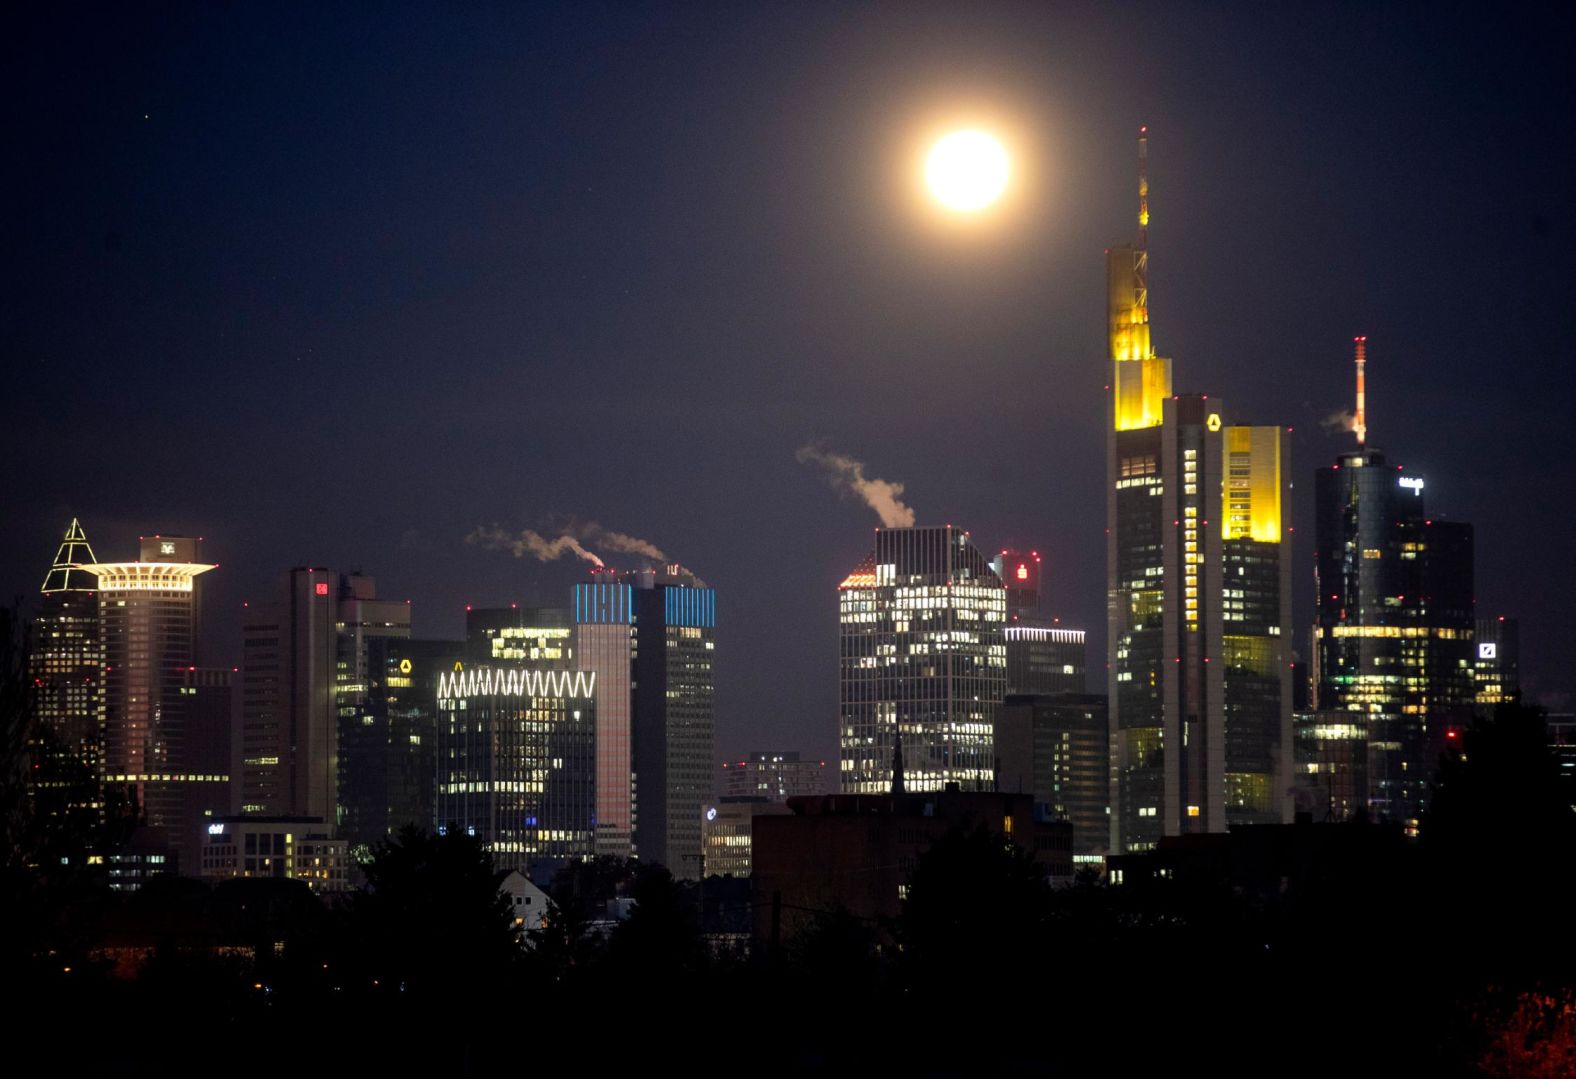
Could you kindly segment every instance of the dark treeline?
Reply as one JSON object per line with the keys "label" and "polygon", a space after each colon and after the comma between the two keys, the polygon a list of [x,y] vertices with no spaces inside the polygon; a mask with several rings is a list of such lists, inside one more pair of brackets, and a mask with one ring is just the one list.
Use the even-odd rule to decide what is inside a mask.
{"label": "dark treeline", "polygon": [[[600,1073],[620,1066],[748,1073],[1085,1074],[1355,1074],[1548,1076],[1576,1074],[1576,947],[1563,924],[1575,898],[1565,863],[1576,846],[1576,815],[1535,711],[1509,707],[1472,728],[1443,766],[1418,840],[1381,825],[1299,825],[1238,835],[1193,857],[1127,864],[1120,886],[1090,878],[1053,890],[1024,853],[985,830],[952,832],[921,857],[898,920],[877,923],[836,908],[797,912],[794,931],[744,947],[753,901],[742,881],[676,882],[664,868],[604,859],[570,865],[556,877],[547,924],[522,936],[487,855],[472,839],[407,830],[375,849],[359,891],[327,903],[297,881],[153,879],[140,893],[112,893],[80,859],[58,862],[69,836],[40,837],[7,791],[9,853],[4,880],[3,961],[14,1044],[42,1065],[130,1074],[356,1072],[478,1075],[502,1067]],[[628,917],[609,920],[608,900],[624,899]]]}

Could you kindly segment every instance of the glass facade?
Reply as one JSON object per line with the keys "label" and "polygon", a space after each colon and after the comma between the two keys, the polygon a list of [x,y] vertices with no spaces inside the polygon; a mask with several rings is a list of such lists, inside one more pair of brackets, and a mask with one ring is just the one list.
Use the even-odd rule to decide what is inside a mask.
{"label": "glass facade", "polygon": [[[1359,789],[1351,801],[1375,818],[1415,824],[1426,803],[1429,780],[1449,730],[1467,722],[1475,699],[1472,534],[1470,526],[1427,517],[1423,482],[1388,464],[1380,451],[1366,449],[1346,454],[1316,474],[1316,545],[1315,710],[1338,726],[1360,728],[1367,751]],[[1342,763],[1318,751],[1339,748],[1326,739],[1303,747],[1311,756],[1298,759],[1298,771],[1304,785],[1329,788],[1328,779]]]}
{"label": "glass facade", "polygon": [[103,809],[100,789],[101,751],[99,716],[103,663],[96,584],[93,576],[71,567],[96,561],[79,521],[72,519],[41,589],[40,609],[32,625],[28,673],[36,688],[36,725],[31,736],[28,792],[38,815],[71,818],[90,826]]}
{"label": "glass facade", "polygon": [[676,565],[633,575],[638,651],[634,665],[633,764],[636,797],[635,846],[638,857],[665,865],[677,878],[696,879],[703,870],[702,813],[713,793],[714,695],[714,665],[716,642],[716,592]]}
{"label": "glass facade", "polygon": [[1006,600],[1002,582],[962,530],[946,527],[878,529],[873,552],[839,585],[841,636],[840,675],[840,788],[843,793],[871,794],[891,791],[894,753],[900,738],[907,791],[941,790],[954,781],[966,790],[986,790],[994,779],[993,729],[1007,685]]}
{"label": "glass facade", "polygon": [[594,852],[596,698],[594,673],[512,667],[472,667],[456,662],[456,669],[440,677],[438,688],[436,823],[440,832],[462,832],[477,837],[491,853],[497,869],[527,872],[535,861],[590,857]]}

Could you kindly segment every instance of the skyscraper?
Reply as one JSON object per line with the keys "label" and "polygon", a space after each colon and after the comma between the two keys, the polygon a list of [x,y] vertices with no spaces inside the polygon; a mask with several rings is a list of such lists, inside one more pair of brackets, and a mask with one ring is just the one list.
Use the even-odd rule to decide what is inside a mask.
{"label": "skyscraper", "polygon": [[1173,395],[1170,361],[1156,356],[1149,338],[1147,231],[1148,227],[1147,129],[1140,130],[1140,210],[1137,242],[1107,251],[1111,367],[1107,526],[1110,731],[1112,748],[1111,848],[1115,853],[1153,849],[1161,836],[1223,830],[1231,824],[1288,819],[1291,752],[1289,624],[1290,568],[1283,533],[1287,441],[1280,427],[1233,424],[1221,402],[1202,394]]}
{"label": "skyscraper", "polygon": [[[341,773],[388,768],[387,751],[395,747],[388,739],[385,696],[391,656],[387,640],[409,638],[410,608],[402,601],[377,600],[374,580],[360,575],[342,575],[328,568],[296,567],[282,574],[274,603],[248,608],[243,641],[240,807],[243,814],[320,820],[330,832],[338,825],[343,807],[340,798]],[[376,839],[378,811],[368,803],[355,808],[360,843]],[[374,797],[372,791],[351,783],[352,795]],[[347,743],[353,756],[342,761],[342,749]]]}
{"label": "skyscraper", "polygon": [[993,730],[1006,687],[1006,595],[1001,581],[964,531],[948,526],[877,529],[873,549],[839,586],[841,637],[840,676],[840,743],[841,791],[856,794],[886,793],[892,789],[894,754],[900,740],[907,791],[939,791],[954,782],[966,790],[988,790],[994,779]]}
{"label": "skyscraper", "polygon": [[[224,749],[229,709],[198,706],[199,689],[223,692],[223,685],[205,686],[197,675],[200,661],[200,576],[216,567],[202,562],[200,538],[156,536],[141,538],[139,562],[79,564],[76,568],[96,579],[104,669],[102,696],[102,768],[107,801],[115,794],[138,806],[143,820],[179,857],[184,870],[195,871],[206,819],[229,808],[229,778],[224,761],[213,758]],[[223,730],[200,729],[222,722]]]}
{"label": "skyscraper", "polygon": [[[1329,811],[1337,818],[1362,809],[1374,817],[1415,824],[1425,804],[1432,771],[1449,729],[1467,723],[1474,703],[1473,658],[1474,617],[1471,526],[1432,518],[1425,511],[1425,481],[1387,463],[1384,453],[1365,445],[1315,473],[1317,622],[1314,631],[1314,730],[1326,736],[1306,744],[1300,765],[1304,783],[1327,790],[1351,788]],[[1345,743],[1359,743],[1366,749],[1358,761]],[[1354,774],[1349,781],[1339,776],[1343,760]]]}
{"label": "skyscraper", "polygon": [[1519,677],[1519,624],[1517,620],[1501,617],[1477,620],[1476,627],[1473,672],[1476,703],[1480,711],[1490,710],[1497,705],[1519,701],[1521,697]]}
{"label": "skyscraper", "polygon": [[33,765],[27,779],[35,813],[64,821],[69,818],[76,827],[92,827],[101,809],[100,773],[101,769],[100,693],[104,667],[95,576],[74,567],[97,562],[79,522],[72,519],[41,588],[40,610],[33,622],[28,672],[36,688],[36,720],[30,751]]}
{"label": "skyscraper", "polygon": [[595,673],[542,667],[473,665],[456,662],[453,670],[440,676],[437,691],[438,704],[436,819],[439,832],[461,832],[476,837],[492,855],[496,868],[529,872],[532,863],[586,857],[593,853],[595,804]]}
{"label": "skyscraper", "polygon": [[635,813],[633,763],[633,683],[637,636],[634,591],[628,580],[598,572],[592,581],[574,585],[574,668],[596,673],[596,853],[627,858],[633,854]]}
{"label": "skyscraper", "polygon": [[714,676],[717,616],[715,591],[677,564],[659,569],[645,569],[628,575],[633,591],[638,647],[634,665],[632,759],[635,789],[634,848],[640,859],[662,863],[678,878],[697,878],[703,869],[702,813],[713,792]]}

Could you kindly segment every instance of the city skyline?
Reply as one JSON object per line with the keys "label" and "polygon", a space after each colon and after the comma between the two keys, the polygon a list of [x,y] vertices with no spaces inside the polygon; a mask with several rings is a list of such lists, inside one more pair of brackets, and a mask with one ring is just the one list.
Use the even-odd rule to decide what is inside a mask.
{"label": "city skyline", "polygon": [[[1542,311],[1540,263],[1563,245],[1545,133],[1554,113],[1532,27],[1474,43],[1468,18],[1443,16],[1431,46],[1411,41],[1401,14],[1375,13],[1366,34],[1260,60],[1304,22],[1340,23],[1333,13],[1246,19],[1156,14],[1139,44],[1149,75],[1126,83],[1079,59],[1123,38],[1122,19],[1016,10],[948,38],[941,10],[872,52],[880,19],[823,12],[562,17],[469,14],[446,20],[407,90],[377,68],[428,24],[410,12],[377,29],[365,59],[297,50],[298,79],[263,91],[216,70],[252,31],[265,43],[304,30],[343,36],[351,19],[296,13],[287,28],[239,11],[139,31],[109,16],[70,41],[105,64],[89,88],[118,92],[114,108],[41,72],[57,54],[33,37],[21,110],[46,86],[72,134],[18,120],[37,173],[6,181],[32,214],[12,263],[8,353],[22,359],[6,431],[14,460],[59,447],[14,482],[0,580],[29,597],[67,522],[77,516],[105,560],[127,559],[139,534],[199,534],[216,562],[205,603],[213,666],[238,665],[240,614],[291,564],[363,569],[412,606],[415,636],[458,638],[466,604],[554,603],[581,570],[464,542],[481,527],[552,535],[553,514],[647,540],[713,582],[731,632],[717,660],[717,752],[724,759],[767,743],[835,757],[836,583],[869,547],[870,511],[835,496],[794,451],[815,438],[898,484],[922,525],[965,524],[986,551],[1018,546],[1045,554],[1044,608],[1103,652],[1101,251],[1130,231],[1132,132],[1152,125],[1155,347],[1178,362],[1178,390],[1221,388],[1246,421],[1292,426],[1294,645],[1305,663],[1312,590],[1312,471],[1355,444],[1319,422],[1352,407],[1350,338],[1369,337],[1368,442],[1428,481],[1431,510],[1476,524],[1478,615],[1520,620],[1527,699],[1569,705],[1570,677],[1557,662],[1576,642],[1543,597],[1572,592],[1568,514],[1532,522],[1501,507],[1570,501],[1569,437],[1555,400],[1570,314]],[[909,141],[951,94],[1010,126],[1030,166],[1014,195],[1020,228],[966,234],[917,219],[897,193]],[[654,102],[594,85],[579,64],[601,47],[645,35],[672,42],[672,59],[630,52]],[[1220,35],[1231,75],[1274,101],[1229,100],[1193,50]],[[505,63],[482,40],[526,41],[534,29],[557,33],[564,56]],[[777,112],[769,89],[808,64],[826,82]],[[269,139],[293,139],[309,184],[269,166]],[[943,446],[903,413],[946,417],[966,436]],[[570,120],[528,116],[542,97],[568,96]],[[940,81],[910,69],[948,51],[960,58]],[[594,122],[612,150],[573,149],[578,127]],[[337,136],[372,101],[378,110],[346,151]],[[144,460],[135,485],[101,465],[122,455]],[[699,70],[740,89],[736,105],[719,101]],[[182,98],[168,87],[196,73],[212,91]],[[361,485],[316,484],[322,462]],[[781,61],[750,45],[761,34],[783,43]],[[86,156],[99,189],[70,178]],[[804,173],[779,177],[783,160],[803,157]],[[129,389],[97,391],[124,370]]]}

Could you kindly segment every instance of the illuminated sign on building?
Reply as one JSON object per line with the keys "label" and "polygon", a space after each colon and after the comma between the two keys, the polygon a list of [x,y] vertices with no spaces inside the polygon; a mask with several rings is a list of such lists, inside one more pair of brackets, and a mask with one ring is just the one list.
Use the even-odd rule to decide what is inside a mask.
{"label": "illuminated sign on building", "polygon": [[171,542],[161,542],[159,550],[161,555],[174,555],[176,552],[175,544]]}
{"label": "illuminated sign on building", "polygon": [[510,696],[564,698],[590,698],[594,696],[596,671],[544,671],[513,669],[498,669],[483,667],[467,671],[456,671],[440,676],[437,695],[438,700],[479,696]]}
{"label": "illuminated sign on building", "polygon": [[1419,477],[1399,477],[1398,482],[1399,486],[1412,490],[1415,495],[1421,495],[1424,487],[1424,480]]}
{"label": "illuminated sign on building", "polygon": [[1497,659],[1497,643],[1493,642],[1481,642],[1478,647],[1478,655],[1480,659]]}
{"label": "illuminated sign on building", "polygon": [[1022,580],[1027,580],[1029,576],[1028,567],[1024,564],[1020,563],[1016,572],[1017,579]]}
{"label": "illuminated sign on building", "polygon": [[319,582],[314,585],[314,591],[317,596],[327,596],[329,592],[329,585],[325,582]]}

